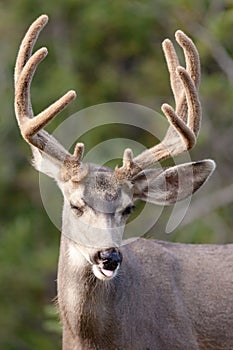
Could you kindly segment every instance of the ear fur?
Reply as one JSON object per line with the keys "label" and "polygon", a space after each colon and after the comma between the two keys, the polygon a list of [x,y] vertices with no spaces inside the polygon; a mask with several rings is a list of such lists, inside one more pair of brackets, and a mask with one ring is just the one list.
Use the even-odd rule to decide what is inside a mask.
{"label": "ear fur", "polygon": [[215,168],[215,162],[211,160],[202,160],[202,161],[187,163],[167,168],[163,168],[149,169],[142,172],[135,176],[133,180],[134,186],[134,198],[135,200],[139,199],[159,205],[170,205],[186,198],[197,191],[208,179],[214,170]]}
{"label": "ear fur", "polygon": [[61,164],[57,161],[54,159],[50,157],[45,153],[40,151],[34,147],[31,147],[33,155],[32,164],[39,172],[43,173],[57,181],[61,181],[61,174],[60,176],[61,168]]}

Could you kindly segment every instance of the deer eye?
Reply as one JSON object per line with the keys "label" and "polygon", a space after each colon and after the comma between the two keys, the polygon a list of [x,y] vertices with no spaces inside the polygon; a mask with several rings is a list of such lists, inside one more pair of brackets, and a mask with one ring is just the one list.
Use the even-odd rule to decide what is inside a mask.
{"label": "deer eye", "polygon": [[83,207],[80,207],[71,203],[70,202],[70,206],[72,210],[77,216],[81,216],[83,213]]}
{"label": "deer eye", "polygon": [[128,206],[123,210],[122,214],[123,216],[127,216],[131,214],[135,209],[136,207],[134,205],[130,205]]}

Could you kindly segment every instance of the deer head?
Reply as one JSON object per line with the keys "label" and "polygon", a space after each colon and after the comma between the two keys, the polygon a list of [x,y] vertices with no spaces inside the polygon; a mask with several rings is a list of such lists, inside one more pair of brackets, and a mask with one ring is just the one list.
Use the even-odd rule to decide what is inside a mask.
{"label": "deer head", "polygon": [[168,67],[170,73],[171,85],[175,100],[175,110],[168,104],[162,104],[162,110],[169,123],[169,128],[162,142],[134,157],[131,149],[125,149],[123,157],[123,166],[112,169],[82,162],[84,146],[81,142],[76,145],[72,155],[52,136],[43,129],[45,125],[69,104],[76,96],[75,91],[70,91],[38,115],[34,116],[31,103],[30,90],[32,79],[38,65],[47,56],[47,48],[42,48],[32,53],[34,45],[40,32],[48,21],[47,15],[42,15],[31,25],[20,46],[15,69],[15,111],[18,123],[22,136],[31,147],[34,158],[34,166],[40,171],[55,179],[64,196],[63,223],[62,234],[74,241],[77,248],[92,266],[95,276],[100,279],[109,279],[115,276],[120,266],[122,257],[119,249],[126,221],[134,206],[135,201],[139,199],[161,205],[167,205],[172,204],[189,196],[200,188],[205,182],[213,171],[215,166],[213,160],[204,160],[166,168],[148,168],[160,161],[191,149],[195,145],[201,122],[201,108],[198,93],[200,78],[200,66],[198,53],[194,44],[182,31],[176,31],[176,40],[183,50],[185,55],[186,67],[180,66],[175,50],[170,40],[166,39],[163,43],[163,48]]}

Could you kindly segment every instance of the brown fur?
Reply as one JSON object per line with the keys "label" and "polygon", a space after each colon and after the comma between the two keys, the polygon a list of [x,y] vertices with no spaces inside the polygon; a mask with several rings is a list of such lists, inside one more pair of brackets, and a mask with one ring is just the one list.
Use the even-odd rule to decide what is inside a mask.
{"label": "brown fur", "polygon": [[[62,292],[59,298],[59,305],[63,305],[66,311],[66,317],[63,310],[64,339],[69,319],[71,321],[72,332],[76,337],[69,336],[75,347],[78,338],[79,349],[102,350],[108,349],[141,350],[170,350],[205,349],[228,350],[233,349],[233,307],[232,280],[233,264],[232,259],[233,245],[220,246],[204,245],[196,246],[138,239],[135,243],[121,247],[124,258],[119,275],[114,279],[106,282],[95,279],[88,266],[78,267],[75,272],[68,265],[68,261],[64,260],[59,271],[59,282]],[[69,301],[65,299],[66,292],[71,284],[74,288],[73,293],[78,296],[75,308],[76,321],[74,323],[68,310],[69,306]],[[63,237],[61,248],[61,259],[66,258],[65,250],[71,242]],[[74,348],[64,343],[63,350],[70,350]],[[224,275],[222,271],[229,272]],[[83,271],[79,274],[80,267]]]}

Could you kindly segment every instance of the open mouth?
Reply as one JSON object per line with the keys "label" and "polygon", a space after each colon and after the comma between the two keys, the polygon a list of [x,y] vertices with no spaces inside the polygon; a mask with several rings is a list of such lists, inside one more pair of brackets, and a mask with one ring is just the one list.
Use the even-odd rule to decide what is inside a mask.
{"label": "open mouth", "polygon": [[116,268],[112,270],[113,269],[107,269],[100,265],[93,265],[93,272],[95,276],[99,279],[103,280],[107,280],[111,279],[116,276],[117,273],[120,267],[120,262],[116,267]]}
{"label": "open mouth", "polygon": [[100,272],[106,277],[109,278],[111,278],[115,276],[120,266],[120,264],[118,264],[114,270],[110,270],[103,267],[99,267]]}
{"label": "open mouth", "polygon": [[122,260],[122,256],[120,252],[116,248],[112,248],[110,249],[98,252],[96,256],[95,257],[93,267],[93,272],[98,279],[105,280],[111,279],[116,276],[117,273],[121,265]]}

